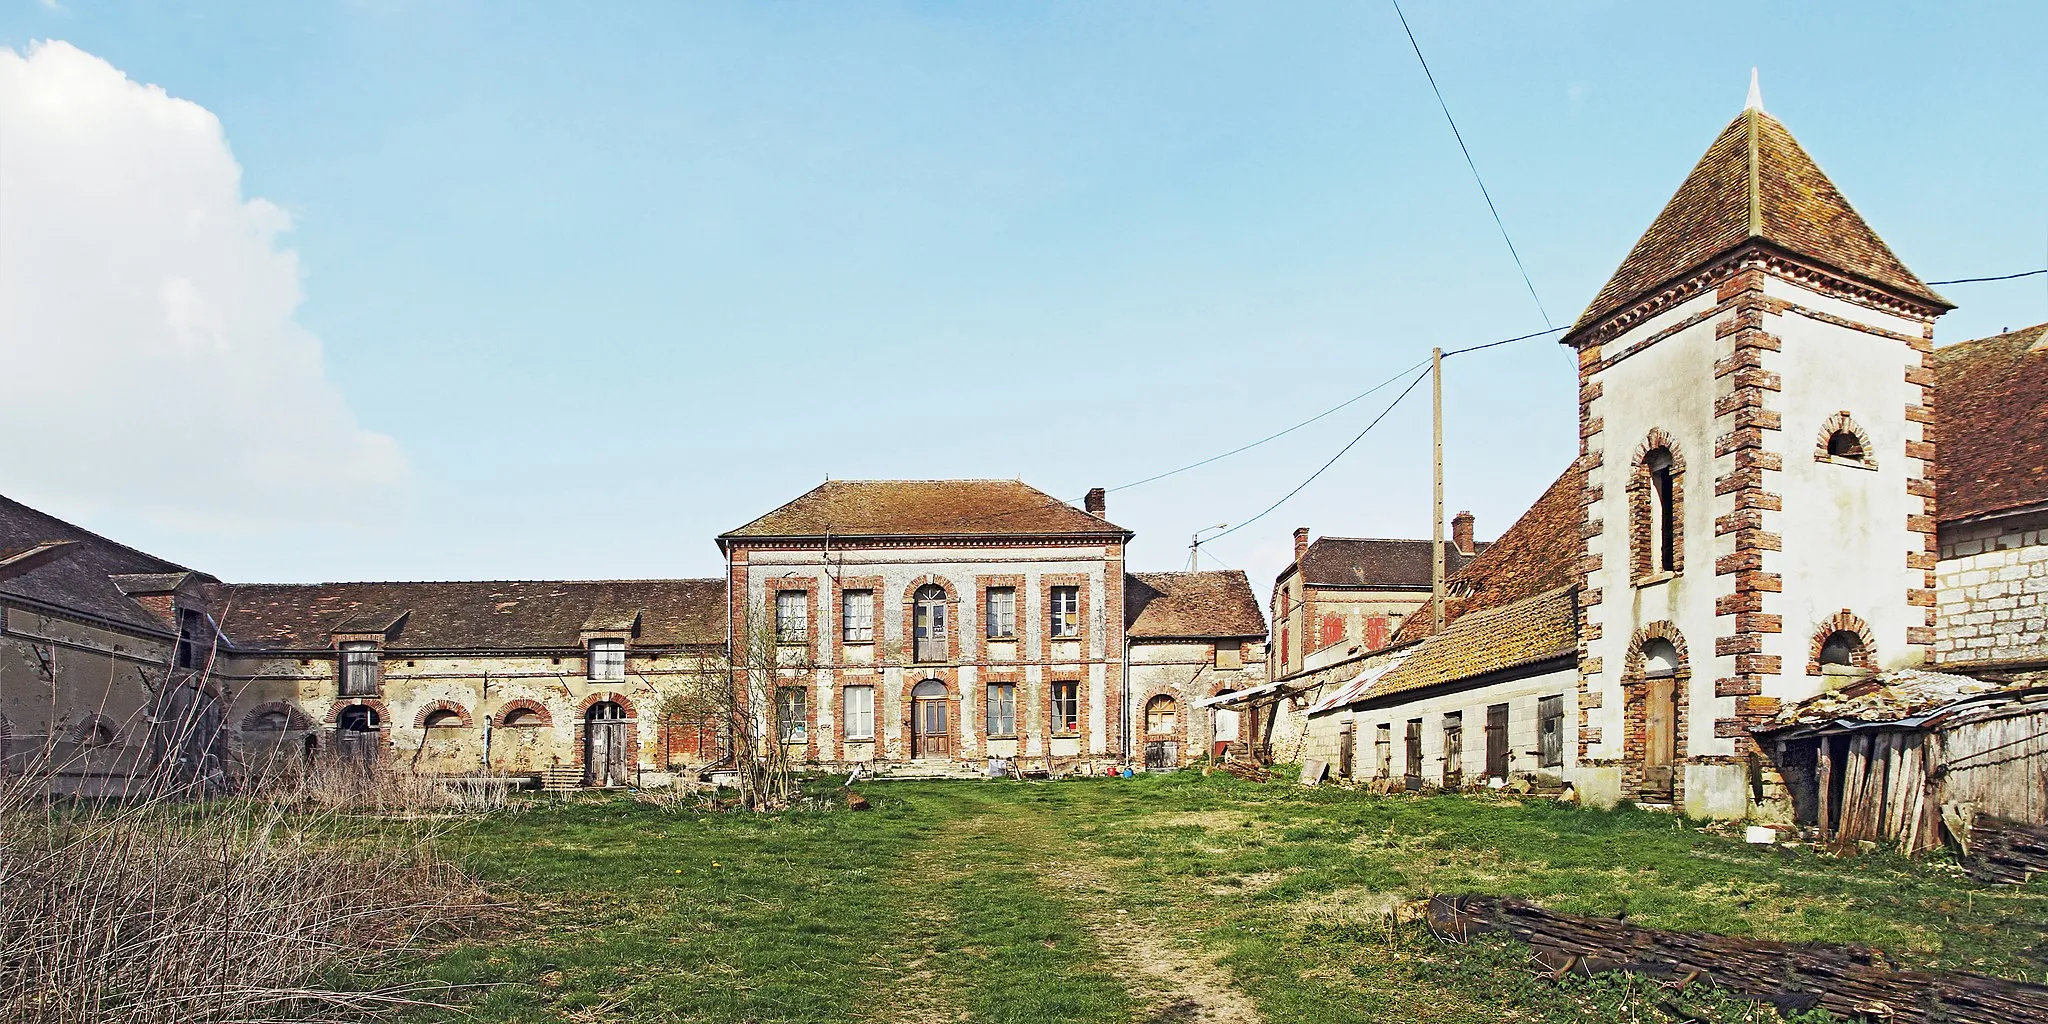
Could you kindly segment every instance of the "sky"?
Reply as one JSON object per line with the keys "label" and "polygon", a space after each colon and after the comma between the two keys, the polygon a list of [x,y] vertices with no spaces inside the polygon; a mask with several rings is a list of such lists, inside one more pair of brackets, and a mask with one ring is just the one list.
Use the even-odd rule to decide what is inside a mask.
{"label": "sky", "polygon": [[[1524,285],[1390,4],[1228,3],[100,3],[0,1],[0,493],[228,581],[716,577],[723,567],[713,539],[830,478],[1017,478],[1067,500],[1105,485],[1111,520],[1136,531],[1134,569],[1182,568],[1194,531],[1230,523],[1202,562],[1246,570],[1263,597],[1303,524],[1322,536],[1429,535],[1428,387],[1415,390],[1314,481],[1259,519],[1379,416],[1432,346],[1457,348],[1561,326],[1575,318],[1743,100],[1754,65],[1765,100],[1909,266],[1928,281],[2012,273],[2048,266],[2048,4],[1725,4],[1705,18],[1683,5],[1410,2],[1407,17],[1534,285]],[[1572,356],[1546,336],[1448,360],[1445,375],[1447,505],[1475,512],[1481,538],[1504,531],[1576,453]],[[2048,321],[2048,276],[1941,288],[1960,308],[1937,323],[1938,344]],[[1165,479],[1121,487],[1269,436],[1393,378],[1399,382],[1270,443]]]}

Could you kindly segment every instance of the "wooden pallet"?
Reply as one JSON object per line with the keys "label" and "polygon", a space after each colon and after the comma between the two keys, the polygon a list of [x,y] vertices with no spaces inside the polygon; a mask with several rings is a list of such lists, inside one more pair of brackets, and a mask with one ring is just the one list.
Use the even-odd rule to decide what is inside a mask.
{"label": "wooden pallet", "polygon": [[562,792],[584,788],[584,773],[581,768],[573,766],[551,766],[540,771],[540,787],[543,792]]}

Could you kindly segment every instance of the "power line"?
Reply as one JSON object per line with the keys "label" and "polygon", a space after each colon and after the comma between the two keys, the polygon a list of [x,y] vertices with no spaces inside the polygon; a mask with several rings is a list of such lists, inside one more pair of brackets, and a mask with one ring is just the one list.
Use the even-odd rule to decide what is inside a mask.
{"label": "power line", "polygon": [[1342,448],[1306,479],[1279,499],[1255,515],[1210,538],[1211,541],[1227,536],[1261,519],[1287,502],[1331,467],[1359,442],[1414,390],[1429,373],[1418,373],[1404,390],[1363,429]]}
{"label": "power line", "polygon": [[2016,273],[1998,276],[1981,277],[1925,282],[1930,285],[1949,285],[1967,283],[1991,282],[2017,279],[2044,274],[2048,274],[2048,267]]}
{"label": "power line", "polygon": [[1397,0],[1390,0],[1449,125],[1516,266],[1521,275],[1547,326],[1552,324],[1519,254],[1514,246],[1501,216],[1484,183],[1473,157],[1460,132],[1413,33]]}
{"label": "power line", "polygon": [[1521,341],[1557,333],[1569,329],[1566,327],[1553,327],[1547,330],[1532,333],[1488,343],[1481,344],[1444,352],[1444,358],[1493,348]]}

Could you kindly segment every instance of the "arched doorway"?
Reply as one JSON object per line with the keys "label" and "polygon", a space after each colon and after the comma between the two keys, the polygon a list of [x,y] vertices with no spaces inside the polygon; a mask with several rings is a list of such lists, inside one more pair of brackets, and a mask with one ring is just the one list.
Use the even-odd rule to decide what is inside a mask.
{"label": "arched doorway", "polygon": [[613,701],[602,701],[590,706],[585,717],[585,786],[623,786],[628,784],[627,761],[629,723],[623,706]]}
{"label": "arched doorway", "polygon": [[928,679],[916,684],[912,694],[912,758],[949,756],[952,752],[952,743],[948,695],[944,683],[934,679]]}
{"label": "arched doorway", "polygon": [[1681,658],[1674,644],[1669,639],[1653,638],[1646,641],[1641,650],[1644,671],[1643,692],[1644,739],[1642,797],[1654,800],[1673,799],[1675,767],[1678,756],[1678,706]]}
{"label": "arched doorway", "polygon": [[1144,708],[1144,725],[1146,737],[1144,750],[1145,766],[1149,769],[1169,769],[1177,767],[1179,740],[1174,736],[1178,722],[1178,702],[1169,694],[1159,694],[1148,700]]}
{"label": "arched doorway", "polygon": [[377,759],[381,722],[374,708],[363,705],[353,705],[342,710],[336,718],[336,735],[337,747],[342,757],[349,761],[364,765],[374,763]]}

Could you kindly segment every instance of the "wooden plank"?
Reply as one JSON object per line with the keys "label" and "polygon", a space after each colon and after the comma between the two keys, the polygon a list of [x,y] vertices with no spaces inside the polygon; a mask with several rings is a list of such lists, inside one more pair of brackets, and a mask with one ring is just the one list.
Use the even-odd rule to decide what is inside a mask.
{"label": "wooden plank", "polygon": [[1864,838],[1862,820],[1865,810],[1863,795],[1865,789],[1870,739],[1866,733],[1852,736],[1843,769],[1844,783],[1836,843],[1845,846]]}
{"label": "wooden plank", "polygon": [[1830,841],[1833,831],[1833,803],[1831,795],[1834,767],[1832,753],[1833,742],[1831,737],[1823,736],[1817,741],[1816,762],[1816,771],[1818,791],[1818,824],[1820,842],[1825,845]]}

